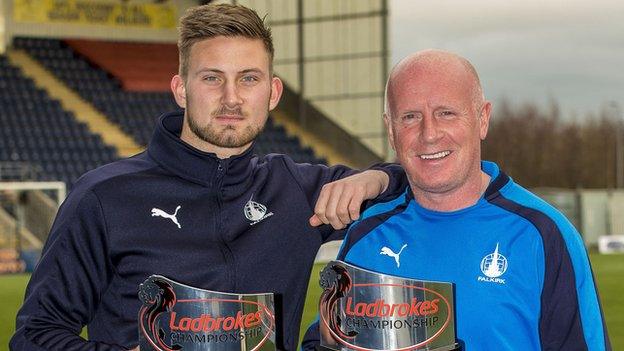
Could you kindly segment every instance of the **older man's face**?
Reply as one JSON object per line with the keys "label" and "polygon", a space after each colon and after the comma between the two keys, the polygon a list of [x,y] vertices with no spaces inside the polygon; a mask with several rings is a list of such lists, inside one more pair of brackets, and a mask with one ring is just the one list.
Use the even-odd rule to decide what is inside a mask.
{"label": "older man's face", "polygon": [[390,114],[386,119],[390,140],[400,162],[407,172],[413,191],[428,193],[448,194],[467,186],[472,181],[479,181],[480,173],[480,141],[486,137],[489,119],[490,104],[475,100],[474,78],[457,64],[450,67],[431,65],[416,65],[405,70],[393,80],[389,93]]}

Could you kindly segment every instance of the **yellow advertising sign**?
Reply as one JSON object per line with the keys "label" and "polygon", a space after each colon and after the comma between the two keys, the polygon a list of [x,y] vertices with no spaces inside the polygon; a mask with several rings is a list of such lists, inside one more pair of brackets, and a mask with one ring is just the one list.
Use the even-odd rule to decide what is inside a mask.
{"label": "yellow advertising sign", "polygon": [[48,23],[91,25],[101,25],[119,27],[138,27],[158,29],[174,29],[176,24],[176,7],[170,4],[140,3],[122,3],[118,1],[59,0],[15,0],[13,7],[13,17],[15,22]]}

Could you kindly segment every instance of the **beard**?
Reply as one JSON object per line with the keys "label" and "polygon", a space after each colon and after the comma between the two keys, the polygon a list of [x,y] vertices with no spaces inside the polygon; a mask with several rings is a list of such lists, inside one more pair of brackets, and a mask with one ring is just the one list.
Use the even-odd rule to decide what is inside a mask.
{"label": "beard", "polygon": [[[210,123],[204,126],[200,125],[187,108],[187,113],[189,129],[200,139],[215,146],[225,148],[238,148],[246,145],[252,142],[262,131],[264,127],[264,123],[257,125],[248,125],[244,127],[237,127],[234,125],[227,125],[218,127]],[[236,115],[245,117],[240,108],[232,109],[226,107],[222,107],[211,115],[214,116],[226,113],[230,115]]]}

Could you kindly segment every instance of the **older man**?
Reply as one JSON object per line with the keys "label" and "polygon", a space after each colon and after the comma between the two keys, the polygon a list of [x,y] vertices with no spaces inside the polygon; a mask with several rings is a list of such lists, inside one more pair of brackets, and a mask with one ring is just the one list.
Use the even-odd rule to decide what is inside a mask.
{"label": "older man", "polygon": [[[448,281],[456,283],[456,311],[457,335],[466,350],[604,350],[610,347],[588,258],[579,233],[561,213],[514,182],[493,163],[482,161],[480,144],[487,134],[492,104],[485,100],[476,71],[467,60],[449,52],[427,50],[410,56],[399,63],[392,71],[387,85],[385,121],[391,143],[407,173],[410,186],[403,195],[391,201],[373,206],[363,214],[362,219],[352,225],[338,258],[364,268],[388,274],[425,280]],[[306,336],[305,347],[313,346],[319,333],[311,329]],[[394,257],[382,254],[382,246],[399,253]]]}

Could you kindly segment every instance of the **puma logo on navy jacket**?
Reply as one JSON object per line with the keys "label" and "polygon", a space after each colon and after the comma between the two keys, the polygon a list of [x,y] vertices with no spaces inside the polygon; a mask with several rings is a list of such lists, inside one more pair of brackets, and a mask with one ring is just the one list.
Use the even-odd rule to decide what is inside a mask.
{"label": "puma logo on navy jacket", "polygon": [[[392,275],[424,280],[455,282],[457,336],[467,351],[496,350],[610,350],[609,342],[587,254],[579,233],[561,213],[525,189],[516,184],[492,162],[482,162],[482,169],[493,179],[483,196],[474,206],[451,212],[438,212],[423,208],[415,201],[409,187],[402,195],[391,201],[375,205],[364,212],[360,220],[351,225],[338,258],[363,268]],[[311,328],[305,336],[304,350],[319,342],[318,329]],[[398,252],[404,245],[398,260],[384,252]]]}

